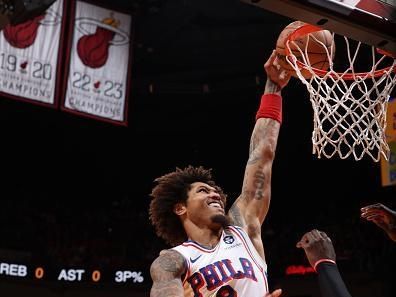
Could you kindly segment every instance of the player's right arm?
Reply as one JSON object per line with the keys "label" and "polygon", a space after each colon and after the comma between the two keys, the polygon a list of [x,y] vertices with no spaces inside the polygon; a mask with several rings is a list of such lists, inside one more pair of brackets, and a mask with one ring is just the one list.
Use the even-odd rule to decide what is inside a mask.
{"label": "player's right arm", "polygon": [[184,291],[181,279],[181,277],[187,270],[187,266],[184,258],[179,252],[172,250],[163,250],[160,254],[154,261],[151,266],[150,271],[151,276],[153,283],[150,294],[150,297],[158,297],[162,296],[173,297],[184,297]]}
{"label": "player's right arm", "polygon": [[286,86],[290,78],[290,74],[280,67],[277,61],[276,52],[274,51],[264,66],[267,76],[267,80],[259,109],[256,115],[256,122],[251,137],[249,152],[249,158],[246,165],[241,194],[234,203],[229,211],[230,220],[232,224],[242,227],[248,235],[260,256],[265,260],[264,249],[261,234],[261,227],[268,212],[271,198],[271,187],[272,165],[274,161],[279,132],[281,124],[282,108],[282,101],[281,92],[282,88]]}

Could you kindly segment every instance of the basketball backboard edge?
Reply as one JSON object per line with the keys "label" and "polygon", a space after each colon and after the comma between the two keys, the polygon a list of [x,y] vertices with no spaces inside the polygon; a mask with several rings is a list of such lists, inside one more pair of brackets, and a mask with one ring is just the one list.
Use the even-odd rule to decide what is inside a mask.
{"label": "basketball backboard edge", "polygon": [[295,20],[299,20],[328,30],[335,33],[351,38],[376,47],[386,51],[396,56],[396,0],[379,1],[373,0],[271,0],[240,0],[240,1],[251,4],[275,13],[280,14]]}

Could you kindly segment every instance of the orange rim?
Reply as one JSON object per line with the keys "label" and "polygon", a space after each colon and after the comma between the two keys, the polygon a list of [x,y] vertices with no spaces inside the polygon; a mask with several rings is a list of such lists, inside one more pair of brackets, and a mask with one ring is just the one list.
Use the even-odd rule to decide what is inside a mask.
{"label": "orange rim", "polygon": [[[303,62],[297,60],[296,62],[299,67],[307,70],[312,69],[312,71],[320,77],[323,77],[329,73],[331,77],[336,78],[340,77],[345,80],[354,80],[357,78],[366,78],[379,77],[391,70],[396,73],[396,66],[391,66],[372,72],[347,73],[333,72],[328,73],[328,71],[309,66]],[[293,63],[291,59],[293,59],[293,56],[290,51],[287,43],[305,35],[322,30],[322,28],[309,24],[305,24],[294,31],[289,35],[285,42],[286,58]],[[394,55],[376,47],[376,51],[381,54],[388,56],[392,58],[396,58]]]}

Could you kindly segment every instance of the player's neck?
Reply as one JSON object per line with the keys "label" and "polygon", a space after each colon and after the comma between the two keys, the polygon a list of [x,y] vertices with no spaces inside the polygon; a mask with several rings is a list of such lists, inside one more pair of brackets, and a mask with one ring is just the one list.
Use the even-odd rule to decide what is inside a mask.
{"label": "player's neck", "polygon": [[211,229],[207,227],[203,228],[201,228],[195,225],[191,224],[190,226],[185,226],[185,229],[188,236],[190,240],[192,240],[204,247],[210,249],[214,248],[218,243],[221,237],[223,229],[222,227],[219,227],[215,229]]}

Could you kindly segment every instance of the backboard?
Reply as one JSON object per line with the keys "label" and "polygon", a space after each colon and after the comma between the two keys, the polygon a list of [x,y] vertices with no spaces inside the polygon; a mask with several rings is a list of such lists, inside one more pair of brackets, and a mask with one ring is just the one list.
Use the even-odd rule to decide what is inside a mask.
{"label": "backboard", "polygon": [[282,15],[314,25],[321,27],[330,31],[379,48],[396,55],[396,0],[293,0],[240,0],[242,1]]}

